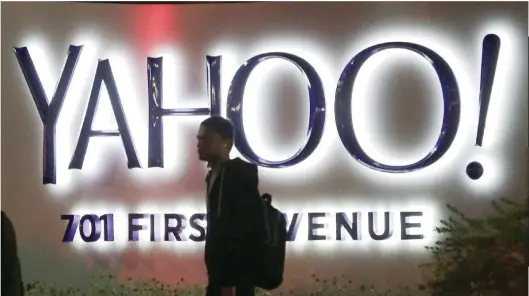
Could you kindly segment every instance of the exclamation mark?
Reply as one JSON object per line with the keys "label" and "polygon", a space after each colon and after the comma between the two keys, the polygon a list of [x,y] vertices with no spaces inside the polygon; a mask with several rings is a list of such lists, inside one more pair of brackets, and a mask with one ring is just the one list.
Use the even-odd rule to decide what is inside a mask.
{"label": "exclamation mark", "polygon": [[[477,146],[482,146],[486,123],[487,114],[495,75],[501,40],[496,34],[487,34],[483,40],[480,88],[479,101],[480,105],[479,114],[479,119],[476,139],[475,144]],[[480,178],[484,173],[484,169],[481,163],[474,161],[467,165],[466,172],[469,178],[476,180]]]}

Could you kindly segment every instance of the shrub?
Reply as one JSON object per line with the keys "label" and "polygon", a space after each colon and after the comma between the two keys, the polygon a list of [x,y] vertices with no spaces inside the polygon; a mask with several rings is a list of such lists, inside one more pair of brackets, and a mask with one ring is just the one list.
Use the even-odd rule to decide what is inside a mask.
{"label": "shrub", "polygon": [[453,296],[458,295],[471,296],[524,295],[526,291],[529,241],[529,213],[527,205],[517,203],[504,199],[492,202],[495,214],[481,218],[470,218],[451,205],[447,206],[452,215],[447,221],[441,220],[442,227],[436,228],[436,232],[442,235],[442,239],[436,242],[433,247],[425,247],[432,253],[434,261],[423,266],[431,274],[427,286],[433,296]]}
{"label": "shrub", "polygon": [[[149,281],[142,282],[129,280],[127,283],[119,284],[110,276],[103,276],[97,281],[102,284],[93,284],[89,287],[85,289],[75,288],[62,288],[38,282],[26,285],[26,296],[69,296],[76,295],[80,296],[111,295],[136,296],[170,296],[205,296],[205,288],[201,286],[187,287],[183,287],[184,279],[182,279],[174,286],[165,285],[153,279]],[[344,275],[340,278],[336,277],[330,280],[324,280],[312,275],[312,286],[309,292],[298,292],[294,290],[290,290],[286,292],[270,292],[258,290],[256,296],[355,296],[423,296],[426,294],[420,294],[418,290],[405,287],[392,291],[391,290],[381,291],[377,290],[374,286],[362,285],[354,288],[352,280],[346,280]]]}

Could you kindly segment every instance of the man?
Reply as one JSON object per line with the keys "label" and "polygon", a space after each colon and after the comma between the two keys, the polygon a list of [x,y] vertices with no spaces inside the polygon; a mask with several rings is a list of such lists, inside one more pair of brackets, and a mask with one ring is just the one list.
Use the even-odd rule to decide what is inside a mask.
{"label": "man", "polygon": [[23,295],[23,289],[21,277],[21,272],[19,260],[17,252],[17,246],[14,227],[10,220],[5,213],[1,210],[1,240],[2,238],[1,245],[2,250],[1,253],[1,295],[18,296]]}
{"label": "man", "polygon": [[230,159],[229,154],[234,142],[234,130],[230,121],[224,118],[215,116],[207,119],[201,123],[197,138],[199,159],[206,162],[210,170],[206,178],[207,190],[206,198],[207,208],[207,228],[205,252],[205,260],[208,272],[208,279],[207,296],[254,296],[255,288],[252,278],[255,269],[256,243],[263,234],[264,223],[260,223],[258,213],[260,204],[258,186],[258,171],[256,165],[245,162],[238,158]]}

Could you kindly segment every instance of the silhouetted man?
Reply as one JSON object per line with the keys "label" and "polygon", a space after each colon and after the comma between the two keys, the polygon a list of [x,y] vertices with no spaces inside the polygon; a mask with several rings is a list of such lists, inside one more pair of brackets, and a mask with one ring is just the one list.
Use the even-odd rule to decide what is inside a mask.
{"label": "silhouetted man", "polygon": [[255,269],[256,243],[263,233],[259,223],[259,207],[258,174],[257,166],[243,161],[239,158],[230,159],[229,154],[234,142],[234,130],[230,121],[221,117],[210,117],[201,123],[197,138],[199,159],[207,162],[210,170],[206,178],[207,190],[206,198],[207,202],[207,228],[205,252],[205,260],[208,272],[208,279],[207,296],[253,296],[255,292],[255,286],[252,279]]}
{"label": "silhouetted man", "polygon": [[14,227],[9,218],[5,215],[4,211],[1,211],[1,240],[2,238],[1,246],[2,250],[1,251],[1,295],[12,296],[18,296],[23,295],[23,289],[21,275],[20,265],[17,252],[17,246]]}

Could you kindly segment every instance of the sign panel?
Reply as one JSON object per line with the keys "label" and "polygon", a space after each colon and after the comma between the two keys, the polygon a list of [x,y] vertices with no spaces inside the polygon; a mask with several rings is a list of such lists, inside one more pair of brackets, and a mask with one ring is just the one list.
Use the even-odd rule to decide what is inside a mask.
{"label": "sign panel", "polygon": [[[418,258],[435,238],[433,228],[445,216],[444,205],[449,202],[481,215],[489,199],[521,194],[525,188],[523,159],[527,145],[527,47],[526,14],[516,4],[506,4],[502,15],[496,6],[467,4],[453,10],[449,4],[432,3],[420,8],[410,4],[386,4],[395,8],[382,11],[366,4],[271,4],[180,6],[113,6],[82,4],[64,8],[58,4],[8,4],[4,10],[9,31],[1,39],[14,50],[3,54],[2,115],[5,123],[3,131],[3,203],[27,247],[25,254],[36,254],[33,246],[46,246],[84,259],[107,255],[116,259],[138,249],[137,257],[174,252],[202,272],[201,253],[206,230],[204,180],[207,169],[196,157],[196,135],[200,121],[214,114],[231,119],[236,131],[234,155],[259,165],[261,191],[274,195],[274,205],[286,215],[291,265],[301,270],[313,270],[308,261],[333,274],[338,267],[361,276],[367,270],[381,272],[368,261],[379,255],[396,254]],[[306,13],[303,25],[282,13]],[[354,268],[341,259],[354,257],[358,262]],[[160,266],[173,260],[160,254]],[[259,15],[243,7],[259,7]],[[26,204],[33,204],[31,215],[26,214]],[[42,225],[43,230],[35,234],[34,225]],[[50,15],[38,13],[49,6]],[[417,16],[428,12],[428,21]]]}

